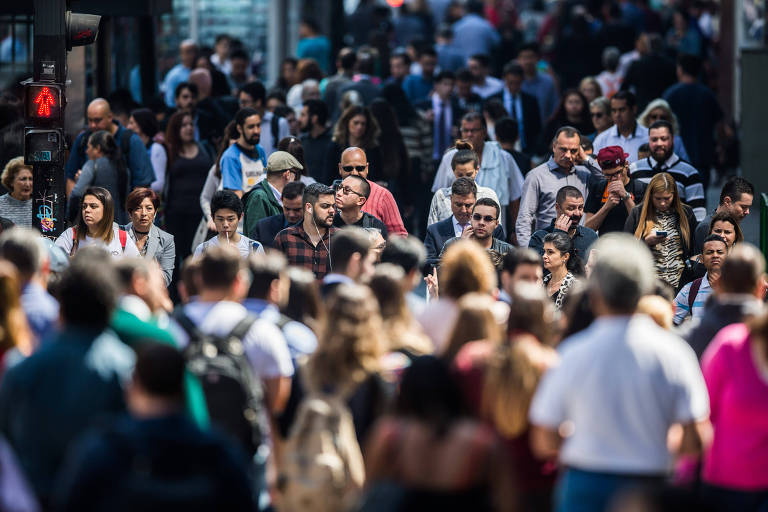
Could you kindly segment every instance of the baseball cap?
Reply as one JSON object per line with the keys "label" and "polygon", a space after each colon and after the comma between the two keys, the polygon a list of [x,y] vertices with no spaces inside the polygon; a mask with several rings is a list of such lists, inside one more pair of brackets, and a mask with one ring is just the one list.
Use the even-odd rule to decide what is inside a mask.
{"label": "baseball cap", "polygon": [[290,169],[303,169],[303,167],[295,157],[286,151],[276,151],[270,155],[267,162],[267,172],[283,171]]}
{"label": "baseball cap", "polygon": [[601,149],[598,153],[596,159],[599,165],[603,170],[617,167],[626,163],[626,159],[629,155],[625,153],[623,149],[619,146],[608,146]]}
{"label": "baseball cap", "polygon": [[56,246],[52,240],[44,237],[40,237],[40,242],[46,252],[47,252],[50,263],[50,270],[55,273],[63,272],[69,265],[69,257],[62,247]]}

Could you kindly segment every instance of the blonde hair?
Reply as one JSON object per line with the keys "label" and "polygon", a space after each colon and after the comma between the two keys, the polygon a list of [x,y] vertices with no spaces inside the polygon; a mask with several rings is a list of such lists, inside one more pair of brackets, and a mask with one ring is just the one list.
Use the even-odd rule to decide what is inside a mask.
{"label": "blonde hair", "polygon": [[4,187],[10,191],[13,191],[13,182],[21,170],[28,170],[33,173],[32,166],[26,165],[24,163],[24,157],[20,156],[12,159],[7,163],[0,176],[0,181]]}
{"label": "blonde hair", "polygon": [[490,294],[496,286],[496,273],[486,251],[478,244],[469,240],[458,240],[448,246],[443,256],[439,274],[441,294],[454,299],[458,299],[468,293],[474,292]]}
{"label": "blonde hair", "polygon": [[462,346],[468,342],[478,340],[487,340],[495,344],[500,343],[503,337],[502,329],[497,323],[492,311],[495,302],[490,296],[477,293],[470,293],[463,296],[458,302],[458,314],[444,351],[443,356],[448,360],[452,360],[460,350]]}
{"label": "blonde hair", "polygon": [[655,175],[651,180],[646,191],[637,227],[634,233],[635,237],[642,240],[654,227],[657,214],[653,201],[653,195],[660,193],[673,193],[672,210],[676,212],[678,216],[681,239],[681,243],[687,248],[689,243],[691,228],[688,223],[688,219],[679,196],[679,191],[676,183],[673,177],[669,173],[663,172]]}
{"label": "blonde hair", "polygon": [[539,344],[529,335],[525,334],[512,339],[510,344],[497,347],[489,359],[487,364],[483,389],[481,409],[483,416],[491,420],[500,434],[508,438],[516,437],[524,433],[528,426],[528,412],[534,393],[543,374],[556,358],[554,350]]}
{"label": "blonde hair", "polygon": [[660,296],[656,295],[645,295],[639,301],[637,307],[636,312],[650,316],[657,325],[667,330],[672,330],[674,314],[674,307],[667,300]]}
{"label": "blonde hair", "polygon": [[308,382],[315,390],[330,387],[350,388],[362,382],[369,375],[380,371],[380,360],[386,346],[383,334],[383,327],[378,304],[369,288],[359,285],[340,284],[334,291],[330,297],[326,319],[321,327],[317,348],[308,361]]}

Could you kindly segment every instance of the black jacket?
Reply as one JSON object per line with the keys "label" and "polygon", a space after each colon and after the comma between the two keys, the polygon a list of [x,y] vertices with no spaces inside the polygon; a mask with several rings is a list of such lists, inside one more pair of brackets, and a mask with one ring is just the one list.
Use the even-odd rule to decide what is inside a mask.
{"label": "black jacket", "polygon": [[286,220],[284,214],[280,214],[267,217],[259,220],[252,232],[247,234],[248,237],[261,243],[266,248],[274,248],[274,240],[276,235],[282,230],[287,227]]}

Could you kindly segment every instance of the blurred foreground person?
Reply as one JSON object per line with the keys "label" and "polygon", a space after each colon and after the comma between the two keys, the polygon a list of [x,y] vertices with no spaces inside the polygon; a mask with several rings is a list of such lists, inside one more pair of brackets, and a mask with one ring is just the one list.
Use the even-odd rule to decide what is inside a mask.
{"label": "blurred foreground person", "polygon": [[534,453],[543,458],[558,458],[565,471],[559,483],[555,508],[559,511],[604,510],[615,493],[621,489],[638,485],[661,486],[666,478],[670,465],[667,438],[670,427],[681,423],[683,432],[678,452],[695,454],[700,452],[708,425],[708,400],[706,388],[694,353],[683,341],[659,327],[647,316],[633,314],[640,298],[651,290],[654,278],[653,261],[648,250],[626,235],[608,234],[596,243],[597,258],[589,280],[589,296],[596,318],[590,327],[563,341],[560,348],[561,363],[545,373],[533,399],[529,416],[532,424],[531,441]]}
{"label": "blurred foreground person", "polygon": [[168,345],[150,343],[139,348],[135,371],[126,393],[126,400],[131,417],[123,419],[82,439],[70,456],[60,475],[56,498],[57,509],[63,511],[103,511],[164,510],[203,511],[217,509],[248,512],[255,510],[248,477],[245,455],[224,439],[198,429],[184,414],[183,378],[185,365],[182,354]]}

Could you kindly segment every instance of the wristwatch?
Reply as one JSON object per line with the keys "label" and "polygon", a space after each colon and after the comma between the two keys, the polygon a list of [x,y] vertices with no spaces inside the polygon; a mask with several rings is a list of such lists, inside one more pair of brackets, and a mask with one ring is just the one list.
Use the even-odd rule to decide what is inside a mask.
{"label": "wristwatch", "polygon": [[625,195],[621,199],[621,201],[626,201],[624,200],[630,199],[631,196],[629,192],[627,191]]}

